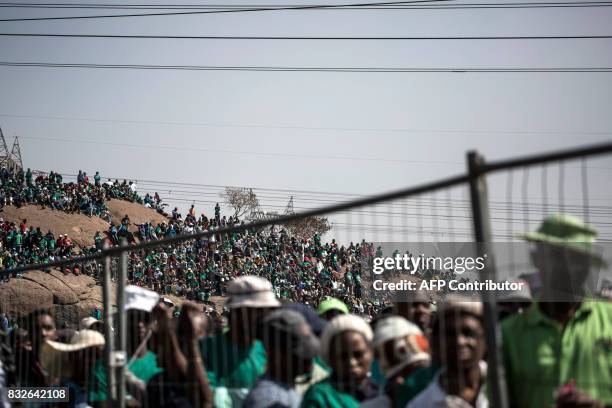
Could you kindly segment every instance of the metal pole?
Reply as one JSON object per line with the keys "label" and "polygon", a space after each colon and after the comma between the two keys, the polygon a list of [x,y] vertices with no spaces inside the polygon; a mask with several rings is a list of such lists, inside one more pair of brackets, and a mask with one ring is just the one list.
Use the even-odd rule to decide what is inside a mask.
{"label": "metal pole", "polygon": [[[480,257],[486,254],[486,266],[482,271],[481,277],[483,281],[487,279],[496,280],[496,272],[491,238],[492,236],[489,213],[486,179],[482,167],[485,160],[476,152],[472,151],[467,153],[467,159],[472,210],[475,238]],[[508,404],[506,384],[502,355],[501,331],[499,326],[495,295],[493,291],[482,291],[482,297],[484,313],[488,361],[487,378],[487,385],[491,393],[491,406],[498,408],[507,408]]]}
{"label": "metal pole", "polygon": [[103,296],[104,313],[105,343],[105,355],[107,382],[107,406],[114,406],[114,402],[116,398],[116,389],[114,365],[114,355],[112,317],[111,277],[111,259],[109,255],[104,258]]}
{"label": "metal pole", "polygon": [[[117,286],[117,305],[118,313],[117,332],[118,344],[116,352],[115,361],[117,372],[117,402],[116,406],[120,408],[124,408],[126,399],[125,372],[125,363],[127,359],[127,317],[125,311],[125,289],[127,281],[127,250],[120,253],[120,265]],[[121,246],[125,248],[128,244],[124,237],[121,242]]]}

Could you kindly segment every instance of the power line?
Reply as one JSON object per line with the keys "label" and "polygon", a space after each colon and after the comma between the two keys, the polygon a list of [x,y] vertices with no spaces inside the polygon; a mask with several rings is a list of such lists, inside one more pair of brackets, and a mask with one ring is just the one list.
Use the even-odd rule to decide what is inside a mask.
{"label": "power line", "polygon": [[612,135],[612,131],[549,131],[527,130],[465,130],[443,129],[421,129],[399,128],[366,128],[344,127],[324,127],[302,126],[283,125],[249,124],[213,123],[201,123],[166,121],[134,120],[91,118],[65,117],[59,116],[33,115],[24,115],[0,113],[0,117],[60,120],[112,123],[141,124],[164,125],[192,126],[197,127],[244,128],[281,129],[314,130],[347,131],[368,132],[395,132],[418,133],[449,133],[470,134],[474,133],[481,134],[522,134],[526,135],[539,134],[556,135],[560,134],[577,135]]}
{"label": "power line", "polygon": [[[303,202],[311,202],[317,204],[325,204],[342,202],[342,200],[287,193],[274,195],[266,195],[271,193],[266,193],[262,194],[257,194],[257,197],[272,201],[288,202],[292,195],[296,201]],[[139,191],[152,194],[161,192],[162,197],[167,194],[163,193],[167,190],[169,195],[177,193],[198,197],[207,196],[219,197],[222,191],[196,191],[182,190],[171,187],[164,189],[160,188],[148,187],[139,189]],[[449,208],[457,210],[470,209],[469,203],[462,205],[440,202],[436,203],[432,201],[428,206],[430,208]],[[612,206],[593,206],[589,205],[588,208],[594,208],[592,216],[596,217],[600,216],[605,217],[612,215]],[[527,213],[546,214],[550,212],[544,211],[536,204],[532,206],[525,206]],[[401,212],[373,210],[366,210],[369,212],[375,212],[380,214],[395,215],[402,215],[407,213]],[[565,206],[570,210],[580,210],[586,207],[582,205],[568,205]],[[493,201],[491,211],[505,211],[508,209],[501,207],[494,207],[497,202]],[[406,211],[411,208],[416,206],[413,204],[404,204],[406,208],[402,210]],[[516,212],[522,211],[522,207],[517,207]],[[396,208],[396,206],[391,205],[390,208]],[[612,222],[608,224],[612,225]]]}
{"label": "power line", "polygon": [[[31,136],[22,136],[21,139],[28,139],[54,142],[75,143],[101,145],[145,149],[155,149],[180,151],[231,154],[255,156],[264,156],[324,160],[370,161],[377,162],[404,163],[411,164],[444,165],[462,165],[462,162],[427,160],[412,160],[388,158],[360,157],[356,156],[343,156],[312,154],[300,154],[284,152],[275,153],[271,152],[243,151],[224,149],[210,149],[194,147],[185,147],[165,145],[151,145],[127,143],[105,142],[100,141],[80,140],[60,138],[50,138]],[[606,167],[590,166],[586,168],[601,170],[612,170],[612,168]]]}
{"label": "power line", "polygon": [[231,150],[223,149],[209,149],[193,147],[186,147],[162,145],[149,145],[137,144],[119,143],[95,141],[77,140],[57,138],[51,138],[33,137],[23,136],[24,139],[46,140],[47,141],[90,144],[123,147],[158,149],[167,150],[190,151],[247,155],[282,157],[289,158],[321,159],[326,160],[372,161],[381,162],[411,163],[426,164],[462,164],[457,162],[433,161],[417,161],[401,159],[375,158],[364,157],[344,156],[309,154],[300,154],[281,152],[282,153]]}
{"label": "power line", "polygon": [[[465,222],[466,229],[459,228],[439,227],[435,230],[424,227],[420,227],[412,225],[407,225],[387,224],[355,222],[346,222],[332,221],[332,228],[337,229],[342,225],[342,229],[359,231],[364,230],[382,232],[403,232],[402,228],[410,227],[418,229],[409,232],[437,233],[442,234],[445,232],[450,235],[454,234],[459,235],[472,235],[471,228],[471,222],[467,219]],[[215,200],[204,200],[181,198],[172,198],[171,202],[178,202],[202,204],[216,204]],[[608,239],[612,239],[612,236],[605,235],[601,235],[597,238],[599,242],[607,242]],[[283,209],[286,205],[272,205],[263,205],[264,208],[270,208]],[[295,207],[301,210],[312,210],[315,208],[309,207]],[[497,234],[496,237],[511,237],[518,238],[513,235],[505,235]],[[332,217],[342,217],[337,213],[325,214]],[[350,212],[357,213],[365,213],[365,211],[355,209]],[[501,223],[502,218],[492,219],[491,221]],[[595,224],[600,228],[608,226],[606,225],[600,225],[596,222]],[[424,216],[421,218],[432,219],[431,216]],[[384,212],[379,213],[379,215],[384,215]],[[536,221],[531,222],[536,224]]]}
{"label": "power line", "polygon": [[269,11],[313,10],[318,9],[332,9],[350,6],[356,7],[377,6],[401,4],[426,3],[447,2],[455,0],[413,0],[411,1],[383,2],[346,4],[342,5],[335,4],[325,5],[309,5],[282,7],[254,8],[247,8],[228,10],[189,11],[158,13],[133,14],[98,15],[82,16],[52,17],[23,18],[11,19],[2,19],[0,22],[31,21],[56,20],[89,19],[115,18],[138,17],[167,16],[189,15],[208,14],[235,13]]}
{"label": "power line", "polygon": [[560,67],[530,68],[468,68],[464,67],[448,68],[405,68],[396,67],[392,68],[384,67],[301,67],[259,66],[212,66],[190,65],[139,65],[117,64],[91,64],[69,63],[29,62],[19,62],[1,61],[0,66],[47,68],[109,69],[148,70],[208,71],[230,71],[253,72],[309,72],[342,73],[605,73],[612,72],[612,67]]}
{"label": "power line", "polygon": [[[263,191],[267,193],[280,194],[293,195],[326,196],[330,197],[337,196],[343,198],[329,201],[335,203],[343,202],[348,199],[355,199],[367,197],[371,195],[365,194],[332,192],[308,190],[288,189],[257,187],[235,186],[182,182],[151,180],[135,177],[128,177],[122,176],[120,177],[116,176],[104,176],[104,178],[111,180],[134,180],[139,184],[145,184],[160,185],[160,191],[162,186],[179,186],[185,188],[200,188],[221,191],[228,187],[233,188],[247,188],[256,191]],[[451,205],[457,206],[458,202],[464,205],[457,208],[470,209],[471,200],[467,199],[463,199],[453,198]],[[418,198],[409,198],[403,199],[408,201],[415,200],[426,201],[428,206],[441,205],[436,199],[425,197]],[[490,200],[491,208],[495,209],[494,205],[499,205],[510,204],[514,206],[522,205],[522,203],[505,200]],[[76,174],[60,173],[63,177],[71,177],[76,180]],[[595,206],[591,205],[590,208],[607,209],[612,209],[610,206]],[[539,200],[543,197],[528,197],[531,203],[535,200]],[[534,203],[533,205],[536,209],[539,208],[539,204]],[[581,201],[582,197],[577,197],[573,200]],[[610,198],[603,198],[602,201],[610,201]],[[390,203],[391,206],[401,205],[394,203]],[[568,208],[573,207],[582,207],[569,205]],[[598,200],[591,198],[591,202]],[[571,200],[571,198],[566,198],[566,200]]]}
{"label": "power line", "polygon": [[[68,34],[46,33],[0,33],[0,36],[9,37],[37,37],[60,38],[83,38],[106,39],[157,39],[180,40],[255,40],[259,41],[270,40],[297,40],[304,41],[308,40],[321,41],[452,41],[475,40],[575,40],[598,39],[611,39],[612,35],[565,35],[543,36],[359,36],[361,37],[353,36],[203,36],[183,35],[179,36],[163,35],[132,35],[110,34]],[[15,20],[0,20],[0,22],[11,21]]]}
{"label": "power line", "polygon": [[[400,212],[366,209],[356,209],[351,211],[352,214],[384,215],[391,219],[400,217],[409,218],[420,217],[424,219],[438,219],[442,220],[453,219],[473,220],[471,215],[445,214],[423,214],[405,211]],[[171,195],[165,198],[163,193],[161,195],[163,200],[192,202],[203,201],[209,202],[209,200],[199,200],[198,197],[205,198],[204,195],[215,195],[211,193],[207,194],[199,194],[195,197],[189,197]],[[277,208],[281,209],[285,207],[289,197],[280,198],[268,197],[261,195],[257,195],[258,199],[262,199],[273,202],[281,202],[286,204],[265,204],[264,207]],[[497,222],[517,219],[517,217],[499,216],[490,216],[491,220]],[[594,224],[608,227],[612,227],[612,222],[596,220]],[[609,219],[612,211],[608,211],[600,214],[596,214],[593,216]],[[542,218],[532,218],[525,220],[529,223],[538,224],[542,222]],[[311,206],[307,207],[301,206],[296,206],[295,209],[306,210],[317,208]],[[336,203],[341,201],[320,200],[320,204]],[[537,211],[536,215],[545,215],[550,213],[546,212]],[[463,207],[450,207],[454,210],[463,210]],[[154,193],[154,190],[144,190],[144,193]],[[294,196],[298,202],[309,200],[299,199]],[[571,210],[574,211],[580,211],[582,207]],[[173,191],[172,193],[180,193],[180,191]],[[521,212],[518,208],[516,213]]]}
{"label": "power line", "polygon": [[[232,4],[211,4],[207,5],[187,4],[124,4],[102,3],[7,3],[0,3],[0,7],[9,8],[38,8],[61,9],[114,9],[123,10],[127,9],[136,10],[215,10],[220,9],[224,10],[241,9],[273,9],[295,7],[305,7],[309,5],[293,4],[244,4],[240,5]],[[424,5],[419,4],[360,6],[347,6],[337,5],[338,10],[424,10],[440,9],[444,10],[455,9],[500,9],[523,8],[578,8],[607,7],[612,6],[612,2],[608,1],[568,1],[566,2],[538,2],[478,3],[461,3]],[[318,10],[328,10],[329,6]],[[322,4],[309,6],[326,6]]]}

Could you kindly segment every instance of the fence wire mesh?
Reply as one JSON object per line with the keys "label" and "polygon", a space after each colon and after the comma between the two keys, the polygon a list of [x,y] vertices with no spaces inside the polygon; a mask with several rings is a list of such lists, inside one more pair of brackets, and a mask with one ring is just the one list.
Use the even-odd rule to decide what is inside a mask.
{"label": "fence wire mesh", "polygon": [[[3,266],[0,302],[2,317],[2,366],[6,384],[15,387],[65,387],[72,405],[121,406],[265,406],[267,400],[286,406],[335,406],[324,398],[364,401],[378,393],[386,394],[396,407],[417,396],[401,394],[412,373],[430,376],[443,366],[454,375],[444,377],[444,385],[464,390],[474,385],[473,364],[484,373],[483,362],[487,360],[491,406],[534,406],[515,396],[526,386],[535,396],[553,386],[543,378],[516,377],[514,368],[502,365],[500,320],[524,313],[543,288],[532,255],[542,248],[524,241],[524,233],[537,231],[543,221],[558,213],[579,218],[592,226],[583,231],[598,231],[596,254],[609,263],[612,229],[609,191],[590,187],[605,186],[610,173],[603,160],[573,152],[573,156],[555,160],[483,166],[482,172],[345,204],[346,196],[302,193],[269,196],[281,204],[253,216],[251,225],[222,212],[170,218],[162,224],[123,222],[89,246],[53,248],[51,259],[61,266],[27,267],[34,257],[26,252],[40,249],[41,237],[24,230],[21,244],[8,235],[22,227],[3,222]],[[469,182],[487,181],[483,197],[487,205],[480,221],[490,231],[485,238],[497,278],[528,283],[530,293],[519,291],[514,298],[484,298],[487,303],[439,298],[442,289],[417,291],[402,299],[375,290],[374,258],[425,254],[434,251],[456,255],[468,244],[480,241],[475,233],[474,202]],[[425,267],[408,277],[417,282],[434,280],[470,282],[471,277],[451,269]],[[588,278],[589,293],[603,299],[611,293],[612,281],[608,272],[600,268]],[[581,386],[605,399],[610,377],[596,377],[597,368],[592,369],[592,379]],[[215,203],[188,189],[181,192],[192,203]],[[232,286],[238,278],[249,275],[266,279]],[[406,276],[396,270],[382,276],[396,283]],[[525,336],[524,349],[538,349],[537,339]],[[419,395],[409,407],[432,402]],[[481,393],[466,397],[477,406]],[[122,237],[136,246],[120,248]],[[550,297],[550,303],[568,302],[566,298]],[[603,146],[596,153],[612,152],[612,146]],[[413,324],[393,321],[399,315]],[[558,260],[551,256],[544,258],[558,266]],[[345,313],[360,316],[334,319]],[[572,255],[561,253],[567,265]],[[282,303],[284,312],[272,312]],[[536,402],[551,402],[552,395]],[[488,309],[491,299],[496,308]]]}

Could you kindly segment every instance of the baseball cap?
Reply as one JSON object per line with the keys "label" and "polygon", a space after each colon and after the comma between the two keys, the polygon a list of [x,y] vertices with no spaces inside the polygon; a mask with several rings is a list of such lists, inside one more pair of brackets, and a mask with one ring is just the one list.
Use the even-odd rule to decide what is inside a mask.
{"label": "baseball cap", "polygon": [[319,348],[319,341],[313,333],[305,318],[299,312],[282,308],[271,313],[263,320],[263,336],[264,342],[283,336],[289,339],[291,351],[294,355],[304,358],[312,358],[317,355]]}
{"label": "baseball cap", "polygon": [[327,322],[319,316],[312,306],[302,303],[290,303],[286,304],[283,304],[283,308],[295,311],[301,314],[309,325],[312,330],[316,336],[320,336],[327,323]]}
{"label": "baseball cap", "polygon": [[321,302],[318,307],[317,312],[320,316],[332,310],[336,310],[341,312],[343,314],[348,314],[349,312],[348,308],[345,303],[338,299],[332,297],[328,297]]}

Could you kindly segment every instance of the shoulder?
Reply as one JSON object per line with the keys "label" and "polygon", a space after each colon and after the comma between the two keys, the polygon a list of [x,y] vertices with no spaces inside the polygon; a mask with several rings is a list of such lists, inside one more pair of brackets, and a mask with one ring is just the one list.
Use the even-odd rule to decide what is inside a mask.
{"label": "shoulder", "polygon": [[359,405],[359,408],[385,408],[390,407],[392,406],[392,402],[390,398],[386,395],[380,395],[380,396],[373,398],[369,399],[365,401]]}
{"label": "shoulder", "polygon": [[589,302],[589,304],[592,310],[597,314],[604,316],[612,316],[612,302],[601,300],[593,300]]}
{"label": "shoulder", "polygon": [[266,407],[272,402],[270,397],[275,394],[271,391],[274,389],[274,384],[269,381],[264,379],[260,379],[256,385],[249,393],[246,398],[244,403],[244,407],[247,408]]}
{"label": "shoulder", "polygon": [[532,307],[527,309],[523,314],[515,314],[507,317],[501,321],[501,329],[504,340],[508,337],[512,337],[516,332],[518,330],[522,330],[526,323],[527,318],[527,314],[532,312]]}
{"label": "shoulder", "polygon": [[602,331],[612,332],[612,325],[609,323],[612,322],[612,302],[605,301],[599,300],[594,300],[587,303],[591,311],[589,325],[599,326]]}
{"label": "shoulder", "polygon": [[257,357],[266,358],[266,354],[265,349],[262,342],[260,340],[256,340],[251,348],[251,354],[255,355]]}
{"label": "shoulder", "polygon": [[309,387],[304,396],[303,402],[310,401],[322,400],[324,395],[326,395],[330,390],[332,388],[327,379],[318,382]]}
{"label": "shoulder", "polygon": [[299,403],[300,399],[299,395],[291,388],[286,388],[268,379],[261,378],[255,387],[250,391],[245,402],[246,407],[249,400],[252,406],[270,407],[277,406],[294,406]]}

